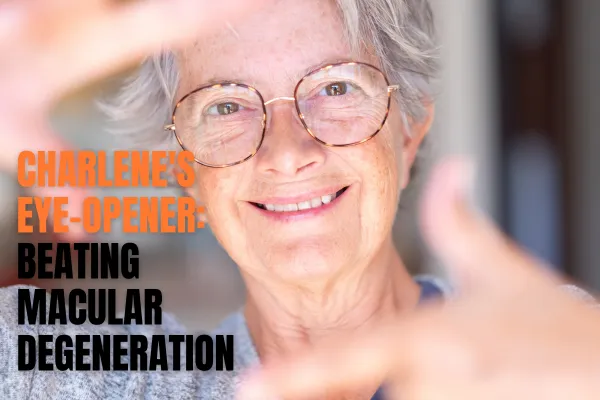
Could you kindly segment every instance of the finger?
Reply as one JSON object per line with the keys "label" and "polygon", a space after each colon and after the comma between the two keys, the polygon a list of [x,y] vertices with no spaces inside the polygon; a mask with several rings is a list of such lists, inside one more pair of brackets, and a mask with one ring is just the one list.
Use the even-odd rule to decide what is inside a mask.
{"label": "finger", "polygon": [[301,399],[322,397],[323,393],[334,395],[363,392],[367,397],[384,385],[402,393],[414,388],[416,383],[425,378],[442,376],[450,380],[468,376],[477,367],[477,361],[471,352],[467,351],[463,340],[449,333],[444,327],[451,326],[448,321],[441,321],[437,308],[426,307],[418,314],[404,320],[394,320],[360,336],[337,336],[334,342],[322,343],[305,352],[286,359],[268,362],[242,379],[241,389],[236,398],[243,400],[280,398]]}
{"label": "finger", "polygon": [[0,40],[4,40],[9,37],[9,35],[15,31],[21,21],[22,17],[22,11],[21,13],[22,6],[13,1],[2,3],[0,1]]}
{"label": "finger", "polygon": [[496,228],[491,221],[478,212],[469,204],[468,197],[473,170],[464,159],[457,158],[445,161],[435,169],[425,190],[421,210],[421,218],[424,237],[426,241],[464,290],[478,288],[484,290],[523,287],[530,284],[532,280],[541,282],[540,262],[522,251]]}
{"label": "finger", "polygon": [[317,350],[297,355],[289,359],[265,364],[260,370],[254,371],[242,380],[243,384],[237,398],[241,400],[282,398],[299,399],[318,397],[325,393],[332,394],[370,387],[374,392],[383,381],[394,366],[389,354],[397,350],[388,346],[404,339],[395,335],[395,329],[387,327],[360,338],[338,338],[336,342],[319,346]]}
{"label": "finger", "polygon": [[[1,136],[7,139],[0,160],[0,167],[15,172],[18,154],[24,150],[60,151],[68,148],[67,144],[50,134],[44,120],[31,120],[32,116],[44,116],[44,107],[65,92],[86,82],[112,72],[154,51],[159,51],[165,46],[174,45],[197,34],[216,29],[261,5],[264,1],[225,0],[220,2],[189,0],[154,0],[121,5],[109,11],[91,7],[80,7],[83,14],[79,19],[63,19],[68,25],[51,40],[42,43],[54,44],[42,49],[38,67],[42,73],[24,77],[16,82],[27,82],[26,87],[15,86],[20,97],[15,101],[28,104],[9,104],[9,113],[2,122],[15,121],[12,127],[5,124],[1,129],[7,133]],[[36,193],[42,196],[71,197],[70,211],[78,217],[81,213],[81,205],[78,199],[85,197],[85,192],[68,188],[37,188]],[[3,18],[12,23],[13,28],[22,24],[24,9],[6,8],[10,13],[3,14]],[[52,5],[68,4],[67,0]],[[13,114],[23,112],[21,117]],[[34,82],[44,82],[40,86]]]}
{"label": "finger", "polygon": [[[222,29],[253,12],[273,0],[223,0],[219,1],[179,0],[154,0],[121,5],[101,15],[92,21],[86,21],[73,32],[69,32],[69,37],[64,39],[64,45],[59,49],[60,55],[53,53],[46,73],[55,78],[51,92],[63,93],[87,81],[113,73],[153,53],[188,42],[203,35]],[[65,65],[71,66],[68,74],[62,73]],[[52,59],[61,61],[52,63]]]}

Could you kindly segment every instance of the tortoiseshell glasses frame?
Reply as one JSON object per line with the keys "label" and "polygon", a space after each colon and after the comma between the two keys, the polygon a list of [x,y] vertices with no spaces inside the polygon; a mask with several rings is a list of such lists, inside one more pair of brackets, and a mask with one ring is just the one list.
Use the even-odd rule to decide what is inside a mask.
{"label": "tortoiseshell glasses frame", "polygon": [[[346,147],[358,145],[366,142],[370,140],[378,134],[384,126],[389,114],[391,102],[391,96],[393,92],[399,89],[399,85],[391,85],[383,72],[378,68],[371,64],[359,62],[339,62],[316,68],[307,73],[304,77],[299,80],[295,87],[293,97],[278,97],[265,101],[260,92],[255,88],[245,84],[234,82],[223,82],[199,87],[183,96],[176,104],[171,115],[171,123],[164,126],[164,130],[170,131],[174,134],[177,141],[183,150],[188,150],[177,132],[176,123],[176,115],[177,111],[183,102],[191,96],[203,90],[210,89],[216,89],[228,87],[239,87],[244,88],[254,93],[258,98],[262,104],[263,113],[261,138],[253,152],[244,158],[238,161],[226,164],[215,165],[204,162],[198,159],[194,156],[196,162],[204,166],[214,168],[224,168],[240,164],[254,157],[261,147],[264,140],[267,127],[267,108],[266,106],[277,101],[287,101],[295,103],[295,109],[300,121],[305,129],[312,138],[323,145],[329,147]],[[345,144],[332,144],[324,141],[314,134],[310,127],[309,127],[301,110],[298,99],[298,91],[304,81],[314,75],[338,66],[361,66],[369,68],[380,75],[387,87],[387,107],[385,113],[379,126],[376,130],[360,140]]]}

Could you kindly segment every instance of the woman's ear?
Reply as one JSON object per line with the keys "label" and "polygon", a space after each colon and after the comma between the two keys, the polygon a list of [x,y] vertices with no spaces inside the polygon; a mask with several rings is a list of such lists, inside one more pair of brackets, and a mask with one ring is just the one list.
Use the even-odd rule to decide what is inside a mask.
{"label": "woman's ear", "polygon": [[404,135],[403,154],[402,188],[405,189],[410,180],[410,172],[414,163],[416,156],[423,141],[430,129],[433,122],[435,111],[433,103],[424,104],[426,113],[420,120],[416,121],[413,119],[408,119],[408,132]]}

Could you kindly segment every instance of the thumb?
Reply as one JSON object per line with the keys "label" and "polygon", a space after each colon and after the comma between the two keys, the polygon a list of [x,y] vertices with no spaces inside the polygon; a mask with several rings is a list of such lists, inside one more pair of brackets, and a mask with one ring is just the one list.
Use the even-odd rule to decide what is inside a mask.
{"label": "thumb", "polygon": [[421,219],[423,234],[426,242],[438,257],[462,291],[469,290],[499,291],[530,284],[532,279],[539,280],[541,272],[538,266],[540,262],[521,250],[497,229],[489,219],[477,211],[469,204],[468,195],[474,172],[473,165],[463,158],[451,158],[439,164],[434,170],[425,190],[421,206]]}

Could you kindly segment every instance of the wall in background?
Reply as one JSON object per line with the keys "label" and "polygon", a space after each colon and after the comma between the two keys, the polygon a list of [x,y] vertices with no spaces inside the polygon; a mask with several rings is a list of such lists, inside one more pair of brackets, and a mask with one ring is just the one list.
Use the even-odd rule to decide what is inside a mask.
{"label": "wall in background", "polygon": [[595,0],[570,1],[568,40],[569,46],[568,61],[568,74],[569,78],[568,105],[571,128],[568,135],[572,138],[571,153],[572,171],[568,178],[573,195],[573,222],[572,243],[574,248],[573,265],[576,276],[591,287],[600,291],[600,112],[600,2]]}

